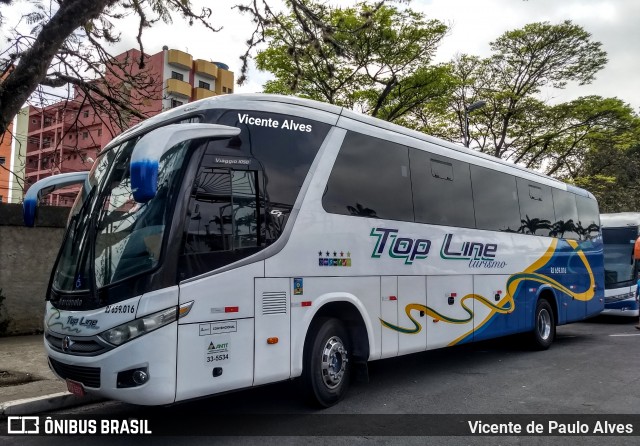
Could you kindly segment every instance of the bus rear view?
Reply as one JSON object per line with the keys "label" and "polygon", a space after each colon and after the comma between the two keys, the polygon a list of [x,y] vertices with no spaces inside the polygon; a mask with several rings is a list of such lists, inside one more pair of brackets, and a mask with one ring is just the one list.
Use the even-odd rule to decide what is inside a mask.
{"label": "bus rear view", "polygon": [[638,259],[638,253],[635,247],[638,240],[640,224],[640,213],[617,213],[613,214],[601,214],[604,249],[605,281],[605,308],[603,313],[608,315],[637,317],[639,313],[638,290],[637,284],[640,263]]}

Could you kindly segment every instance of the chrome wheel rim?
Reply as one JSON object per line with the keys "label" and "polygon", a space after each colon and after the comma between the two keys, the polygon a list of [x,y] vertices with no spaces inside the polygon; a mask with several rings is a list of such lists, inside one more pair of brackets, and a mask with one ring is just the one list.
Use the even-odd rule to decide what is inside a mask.
{"label": "chrome wheel rim", "polygon": [[348,361],[347,352],[341,338],[334,336],[327,340],[322,352],[321,371],[324,384],[330,389],[334,389],[340,385],[344,377]]}
{"label": "chrome wheel rim", "polygon": [[550,337],[551,331],[551,318],[549,313],[547,309],[543,309],[538,313],[537,324],[537,330],[539,335],[542,340],[546,340]]}

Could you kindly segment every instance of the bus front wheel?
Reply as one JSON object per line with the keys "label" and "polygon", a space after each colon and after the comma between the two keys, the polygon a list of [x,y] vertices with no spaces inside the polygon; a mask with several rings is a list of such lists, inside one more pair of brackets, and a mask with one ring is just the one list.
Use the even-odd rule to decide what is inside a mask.
{"label": "bus front wheel", "polygon": [[548,300],[544,299],[540,299],[537,303],[534,318],[534,328],[531,334],[531,345],[536,350],[545,350],[549,348],[553,341],[555,336],[556,328],[554,313]]}
{"label": "bus front wheel", "polygon": [[350,342],[347,331],[341,321],[332,318],[328,319],[322,318],[314,321],[310,328],[308,337],[305,344],[303,370],[303,384],[311,402],[324,407],[329,407],[340,401],[345,395],[349,385],[350,373]]}

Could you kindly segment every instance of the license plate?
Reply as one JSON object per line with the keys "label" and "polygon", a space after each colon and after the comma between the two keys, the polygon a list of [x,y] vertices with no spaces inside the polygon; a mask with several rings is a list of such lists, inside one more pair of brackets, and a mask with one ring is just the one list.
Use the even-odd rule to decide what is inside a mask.
{"label": "license plate", "polygon": [[77,396],[83,397],[86,394],[84,389],[81,383],[71,380],[67,379],[66,382],[68,391],[73,394]]}

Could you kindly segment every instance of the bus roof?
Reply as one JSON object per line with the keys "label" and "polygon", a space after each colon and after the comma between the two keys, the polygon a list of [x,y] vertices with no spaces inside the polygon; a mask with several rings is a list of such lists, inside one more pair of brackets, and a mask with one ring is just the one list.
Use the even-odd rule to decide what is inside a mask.
{"label": "bus roof", "polygon": [[604,228],[628,227],[633,226],[640,226],[640,212],[623,212],[621,213],[617,213],[601,214],[601,226]]}
{"label": "bus roof", "polygon": [[241,103],[269,102],[296,107],[302,107],[350,119],[393,132],[455,151],[487,160],[493,163],[499,164],[509,169],[515,169],[544,178],[549,182],[555,183],[558,187],[595,200],[594,196],[588,191],[568,184],[540,173],[469,148],[447,141],[383,120],[356,112],[346,108],[313,100],[291,96],[257,93],[244,94],[242,93],[216,96],[189,103],[166,111],[148,119],[127,130],[112,140],[104,149],[108,149],[135,135],[144,133],[162,125],[165,121],[174,121],[183,116],[190,116],[211,108],[220,108],[223,103],[234,103],[234,108]]}

